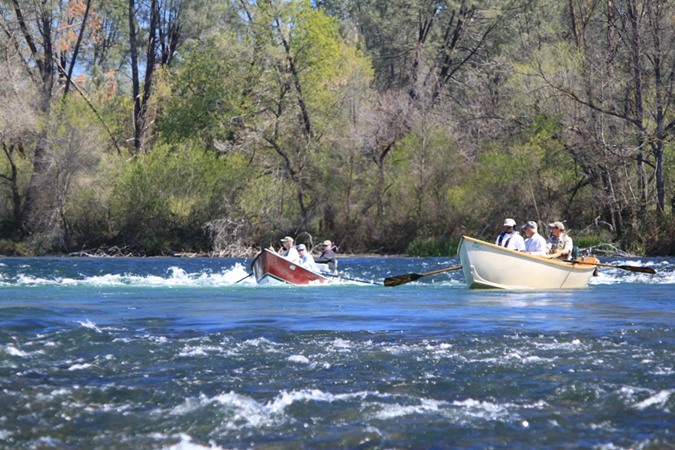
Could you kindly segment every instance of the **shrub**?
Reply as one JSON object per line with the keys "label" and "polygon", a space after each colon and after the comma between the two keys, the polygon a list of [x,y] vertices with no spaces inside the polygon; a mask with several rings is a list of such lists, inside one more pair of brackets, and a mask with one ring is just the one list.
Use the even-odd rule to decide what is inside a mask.
{"label": "shrub", "polygon": [[417,238],[410,242],[406,249],[406,254],[414,256],[455,256],[457,253],[457,243],[455,240],[451,240],[441,237],[439,238]]}

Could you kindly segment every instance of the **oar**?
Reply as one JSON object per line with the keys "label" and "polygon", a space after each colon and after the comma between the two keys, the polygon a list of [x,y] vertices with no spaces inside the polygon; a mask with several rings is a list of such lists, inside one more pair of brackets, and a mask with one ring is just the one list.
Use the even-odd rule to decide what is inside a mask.
{"label": "oar", "polygon": [[254,274],[252,273],[238,280],[234,283],[232,284],[237,284],[252,276]]}
{"label": "oar", "polygon": [[425,276],[427,276],[442,273],[461,269],[463,267],[460,265],[451,267],[428,272],[420,274],[414,273],[407,274],[389,277],[384,280],[384,285],[390,287],[396,286],[408,283],[416,280]]}
{"label": "oar", "polygon": [[335,278],[339,280],[341,279],[351,281],[367,284],[371,284],[375,285],[376,283],[373,282],[368,280],[358,279],[346,277],[338,274],[336,276],[335,274],[319,273],[323,276],[326,276]]}
{"label": "oar", "polygon": [[623,265],[617,265],[602,263],[596,263],[580,261],[574,261],[574,263],[592,265],[606,267],[616,268],[633,272],[642,273],[652,274],[656,274],[656,272],[653,268],[637,266]]}

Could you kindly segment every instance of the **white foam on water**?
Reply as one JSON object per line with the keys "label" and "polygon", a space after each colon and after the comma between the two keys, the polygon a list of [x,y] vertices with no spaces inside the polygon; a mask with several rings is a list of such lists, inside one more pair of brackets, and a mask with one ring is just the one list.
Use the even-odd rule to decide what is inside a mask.
{"label": "white foam on water", "polygon": [[473,358],[467,360],[471,362],[488,363],[497,366],[504,366],[536,364],[547,363],[552,363],[558,360],[559,356],[545,357],[523,353],[517,349],[510,349],[504,354],[498,354],[494,356]]}
{"label": "white foam on water", "polygon": [[652,373],[652,374],[657,375],[671,375],[675,374],[675,370],[673,368],[669,367],[664,367],[658,366]]}
{"label": "white foam on water", "polygon": [[280,348],[281,346],[278,344],[265,338],[261,338],[249,339],[239,344],[244,347],[249,347],[262,348],[266,351],[272,353],[277,353],[281,351]]}
{"label": "white foam on water", "polygon": [[388,420],[404,416],[419,414],[439,413],[448,403],[444,401],[440,401],[429,399],[420,399],[419,404],[412,405],[392,404],[379,404],[379,410],[373,417],[380,420]]}
{"label": "white foam on water", "polygon": [[602,421],[604,422],[597,423],[593,423],[589,424],[589,428],[592,430],[601,430],[605,431],[616,432],[617,430],[616,428],[611,421]]}
{"label": "white foam on water", "polygon": [[24,357],[24,358],[28,356],[29,356],[29,354],[17,348],[11,344],[9,344],[4,347],[5,354],[6,353],[11,356]]}
{"label": "white foam on water", "polygon": [[276,414],[282,414],[286,408],[297,402],[321,401],[330,403],[336,400],[336,396],[317,389],[304,389],[306,390],[292,391],[283,391],[274,399],[265,405],[266,409]]}
{"label": "white foam on water", "polygon": [[70,371],[84,370],[93,367],[93,365],[89,363],[83,363],[81,364],[74,364],[67,369]]}
{"label": "white foam on water", "polygon": [[443,417],[458,422],[464,422],[477,420],[519,423],[522,427],[530,427],[523,424],[523,420],[515,410],[544,409],[549,405],[544,401],[522,405],[509,403],[503,404],[471,399],[452,401],[368,391],[334,394],[317,389],[300,389],[280,392],[277,396],[265,403],[260,402],[249,396],[232,391],[211,397],[202,395],[198,398],[185,399],[184,403],[173,408],[169,414],[180,416],[193,413],[213,405],[221,405],[230,415],[222,427],[232,430],[240,430],[246,428],[258,428],[276,425],[294,420],[285,413],[292,405],[300,403],[319,403],[356,402],[354,406],[364,414],[364,420],[395,420],[400,417],[415,415]]}
{"label": "white foam on water", "polygon": [[223,448],[210,441],[208,446],[201,445],[194,442],[191,436],[182,433],[177,437],[181,440],[176,444],[163,447],[162,446],[163,450],[223,450]]}
{"label": "white foam on water", "polygon": [[[217,346],[211,345],[199,345],[195,346],[187,345],[179,352],[178,356],[185,357],[208,356],[214,353],[223,353],[223,348]],[[228,353],[231,354],[231,352]]]}
{"label": "white foam on water", "polygon": [[617,261],[602,261],[603,264],[622,265],[636,267],[649,267],[655,269],[657,274],[650,274],[635,272],[618,268],[606,267],[598,267],[598,277],[592,277],[589,284],[596,285],[625,283],[648,284],[675,284],[675,271],[672,267],[672,264],[666,261],[621,260]]}
{"label": "white foam on water", "polygon": [[88,319],[84,321],[80,321],[76,322],[79,323],[82,327],[96,331],[98,333],[102,333],[101,329],[98,328],[95,323],[94,323]]}
{"label": "white foam on water", "polygon": [[97,275],[80,278],[65,278],[61,277],[49,278],[39,277],[19,273],[13,283],[5,278],[0,278],[4,285],[16,284],[22,286],[85,286],[104,287],[127,286],[162,287],[219,287],[233,285],[249,274],[241,263],[237,263],[233,266],[218,273],[213,273],[207,270],[191,273],[182,268],[174,266],[168,268],[165,275],[143,275],[130,273]]}
{"label": "white foam on water", "polygon": [[[554,352],[572,352],[576,353],[581,352],[586,352],[590,351],[589,346],[576,337],[570,341],[558,341],[556,338],[551,341],[544,342],[532,340],[528,341],[528,347],[532,347],[537,351],[542,351],[548,355]],[[542,362],[553,362],[559,359],[559,355],[555,355],[550,357],[536,357]]]}
{"label": "white foam on water", "polygon": [[305,364],[309,365],[310,363],[310,359],[303,355],[291,355],[286,359],[290,362],[301,364]]}
{"label": "white foam on water", "polygon": [[651,390],[646,388],[631,386],[622,386],[616,393],[623,401],[626,405],[632,407],[636,404],[643,403],[639,399],[647,396],[651,396],[655,393]]}
{"label": "white foam on water", "polygon": [[210,405],[217,404],[224,406],[229,411],[233,414],[226,425],[224,424],[226,428],[235,430],[242,428],[258,428],[263,426],[270,425],[275,422],[273,417],[274,411],[258,402],[252,398],[232,391],[227,393],[222,394],[209,398],[203,395],[196,399],[186,399],[183,404],[172,409],[171,414],[180,416],[188,414]]}
{"label": "white foam on water", "polygon": [[673,393],[675,393],[675,390],[671,389],[672,390],[663,390],[636,404],[632,405],[632,407],[639,410],[643,410],[653,406],[659,408],[664,408]]}
{"label": "white foam on water", "polygon": [[344,351],[351,351],[353,347],[353,342],[342,338],[337,338],[333,340],[332,344],[332,348],[333,350]]}
{"label": "white foam on water", "polygon": [[518,420],[517,415],[511,413],[508,408],[508,405],[502,405],[490,402],[471,399],[467,399],[462,401],[453,401],[453,406],[460,407],[464,415],[475,418],[494,421],[499,421]]}
{"label": "white foam on water", "polygon": [[356,398],[361,399],[373,394],[366,392],[362,392],[354,394],[343,394],[335,395],[316,389],[307,389],[292,391],[282,391],[273,399],[263,404],[248,396],[231,391],[210,398],[202,395],[198,398],[185,399],[184,403],[173,408],[170,414],[179,416],[189,414],[214,404],[220,405],[226,408],[232,415],[223,427],[233,430],[238,430],[244,428],[257,428],[269,426],[289,420],[284,411],[292,405],[299,402],[325,402],[344,401]]}

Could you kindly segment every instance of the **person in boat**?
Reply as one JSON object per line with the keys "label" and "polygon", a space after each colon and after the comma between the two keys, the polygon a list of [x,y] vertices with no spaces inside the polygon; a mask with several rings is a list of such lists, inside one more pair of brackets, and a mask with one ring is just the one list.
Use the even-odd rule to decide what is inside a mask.
{"label": "person in boat", "polygon": [[527,237],[524,242],[525,244],[525,251],[526,253],[538,256],[546,256],[547,250],[546,239],[538,233],[538,224],[534,221],[528,221],[525,225],[524,232]]}
{"label": "person in boat", "polygon": [[503,225],[504,229],[502,233],[500,233],[496,240],[495,244],[508,249],[519,251],[526,251],[525,246],[524,239],[516,229],[516,223],[514,219],[506,218]]}
{"label": "person in boat", "polygon": [[297,249],[294,246],[294,240],[291,236],[286,236],[279,241],[282,243],[282,247],[279,251],[279,254],[284,257],[288,259],[294,263],[299,263],[300,256]]}
{"label": "person in boat", "polygon": [[336,261],[335,248],[330,240],[325,240],[322,244],[323,250],[319,257],[314,257],[314,262],[327,264],[330,272],[335,272],[336,268]]}
{"label": "person in boat", "polygon": [[552,223],[548,223],[551,230],[551,234],[547,240],[547,258],[557,258],[565,260],[570,260],[572,256],[573,246],[573,241],[566,233],[564,224],[559,221],[555,221]]}
{"label": "person in boat", "polygon": [[303,267],[314,272],[320,272],[314,261],[314,259],[309,253],[306,248],[305,244],[300,244],[296,246],[296,248],[299,254],[299,264]]}

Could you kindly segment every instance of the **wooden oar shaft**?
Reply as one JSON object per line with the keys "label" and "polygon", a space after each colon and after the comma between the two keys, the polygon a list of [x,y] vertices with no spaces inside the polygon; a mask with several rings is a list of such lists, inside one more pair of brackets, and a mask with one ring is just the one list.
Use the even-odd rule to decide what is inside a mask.
{"label": "wooden oar shaft", "polygon": [[252,273],[238,280],[234,283],[232,284],[236,284],[252,276],[254,274]]}
{"label": "wooden oar shaft", "polygon": [[451,267],[428,272],[421,274],[413,273],[395,276],[384,279],[384,285],[390,287],[408,283],[416,280],[422,277],[450,271],[462,269],[462,265]]}
{"label": "wooden oar shaft", "polygon": [[456,266],[437,270],[428,272],[421,274],[423,276],[433,275],[435,274],[447,272],[461,269],[463,267],[460,265]]}

